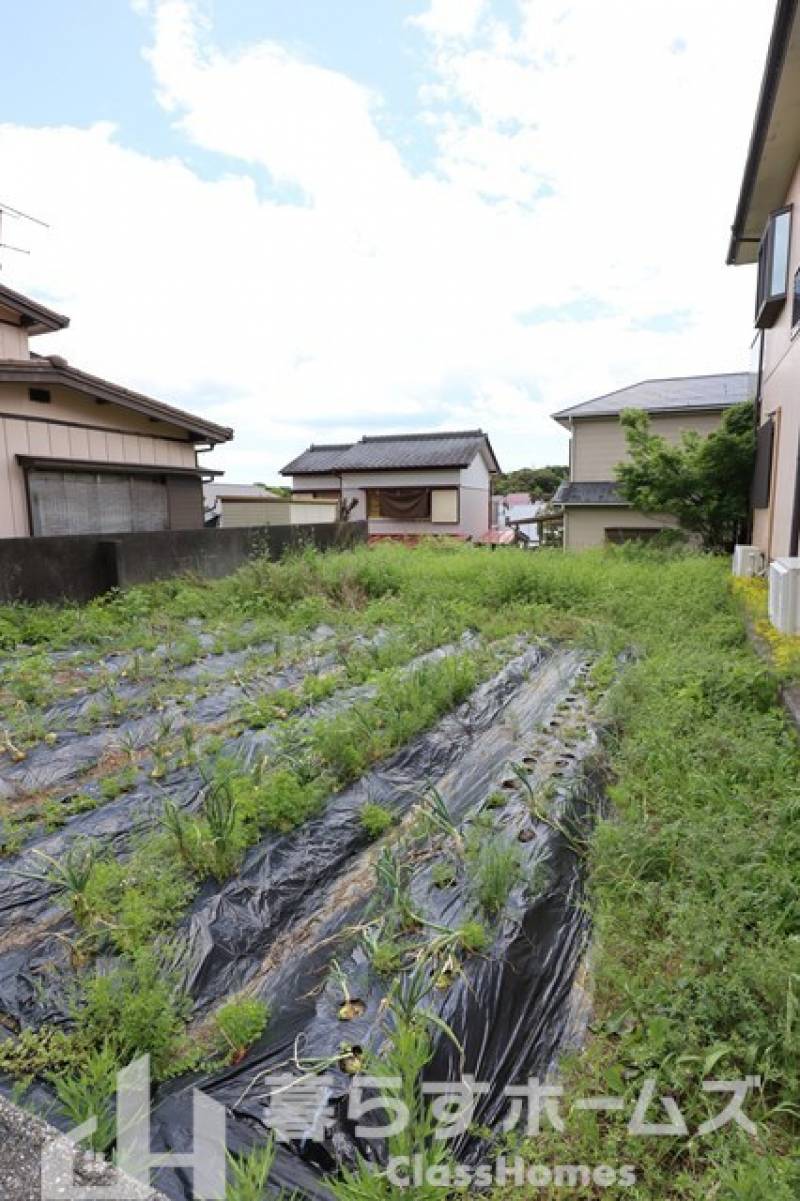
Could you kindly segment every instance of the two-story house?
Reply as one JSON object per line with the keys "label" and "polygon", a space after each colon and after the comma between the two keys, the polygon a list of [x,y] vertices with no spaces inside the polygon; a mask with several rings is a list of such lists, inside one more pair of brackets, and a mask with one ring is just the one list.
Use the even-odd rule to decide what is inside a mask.
{"label": "two-story house", "polygon": [[756,336],[758,447],[752,498],[753,509],[752,542],[769,559],[800,554],[800,293],[800,7],[797,0],[778,0],[775,18],[731,235],[728,264],[757,264],[755,315]]}
{"label": "two-story house", "polygon": [[292,477],[292,496],[320,500],[338,499],[341,511],[352,520],[367,520],[370,538],[417,538],[424,535],[447,535],[477,541],[491,526],[491,482],[499,467],[487,435],[480,430],[429,433],[368,436],[353,444],[313,445],[282,469],[281,475]]}
{"label": "two-story house", "polygon": [[677,521],[668,514],[650,515],[637,512],[622,498],[616,481],[615,466],[627,457],[626,437],[619,416],[626,409],[644,409],[649,415],[652,432],[675,444],[686,430],[707,435],[717,428],[725,409],[752,398],[752,379],[746,372],[649,380],[592,399],[552,415],[571,434],[569,476],[554,495],[554,504],[564,507],[564,548],[578,549],[636,538],[650,537],[662,530],[677,527]]}
{"label": "two-story house", "polygon": [[232,438],[233,431],[78,369],[58,355],[40,356],[30,349],[30,338],[67,327],[69,319],[0,284],[0,538],[198,528],[203,526],[202,479],[216,474],[200,467],[197,452]]}

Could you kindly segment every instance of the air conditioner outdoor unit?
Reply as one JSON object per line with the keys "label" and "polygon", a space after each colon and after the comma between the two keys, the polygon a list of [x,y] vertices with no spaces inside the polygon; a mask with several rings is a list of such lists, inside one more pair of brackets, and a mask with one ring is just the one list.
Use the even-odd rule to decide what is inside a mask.
{"label": "air conditioner outdoor unit", "polygon": [[743,545],[735,545],[732,568],[734,576],[745,577],[757,576],[763,572],[765,563],[764,555],[757,546]]}
{"label": "air conditioner outdoor unit", "polygon": [[781,633],[793,635],[800,634],[800,557],[776,559],[771,563],[769,573],[769,589],[768,604],[770,621]]}

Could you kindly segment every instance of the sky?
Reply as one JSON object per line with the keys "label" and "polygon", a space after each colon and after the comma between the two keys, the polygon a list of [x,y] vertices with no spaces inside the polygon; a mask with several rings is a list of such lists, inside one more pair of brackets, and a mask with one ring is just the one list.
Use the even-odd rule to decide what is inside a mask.
{"label": "sky", "polygon": [[0,250],[0,280],[71,316],[69,330],[37,339],[36,349],[235,429],[235,440],[202,459],[232,482],[279,482],[279,469],[310,443],[340,442],[379,432],[484,428],[504,469],[567,461],[567,436],[549,416],[563,407],[647,378],[748,369],[754,269],[723,264],[774,10],[770,0],[496,0],[70,0],[37,0],[35,7],[0,1],[4,39],[0,87],[0,202],[38,216],[50,229],[6,219],[3,239],[30,249],[28,257]]}

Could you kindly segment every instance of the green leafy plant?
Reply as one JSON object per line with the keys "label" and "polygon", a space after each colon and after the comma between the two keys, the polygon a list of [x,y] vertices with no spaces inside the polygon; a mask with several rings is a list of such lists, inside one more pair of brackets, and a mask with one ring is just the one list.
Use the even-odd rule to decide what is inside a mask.
{"label": "green leafy plant", "polygon": [[375,803],[365,803],[362,808],[359,815],[360,824],[371,840],[379,839],[394,823],[394,816],[390,811]]}
{"label": "green leafy plant", "polygon": [[669,513],[677,517],[682,529],[700,536],[707,550],[731,550],[749,519],[749,493],[755,454],[755,424],[752,402],[732,406],[724,412],[719,427],[705,437],[694,431],[686,431],[678,444],[669,443],[662,436],[652,433],[648,414],[642,410],[628,409],[622,413],[620,420],[627,436],[628,456],[616,469],[622,495],[635,509],[647,513]]}
{"label": "green leafy plant", "polygon": [[474,920],[467,920],[457,931],[457,940],[464,950],[470,953],[479,953],[485,950],[489,944],[490,938],[485,926]]}
{"label": "green leafy plant", "polygon": [[274,1140],[270,1138],[266,1143],[254,1149],[245,1155],[237,1158],[228,1155],[229,1177],[225,1195],[225,1201],[264,1201],[267,1186],[275,1157]]}
{"label": "green leafy plant", "polygon": [[517,844],[507,841],[504,837],[497,835],[477,845],[471,856],[472,884],[477,900],[487,914],[496,916],[504,907],[511,891],[521,877],[521,853]]}
{"label": "green leafy plant", "polygon": [[61,1112],[68,1119],[73,1127],[81,1125],[93,1116],[97,1122],[96,1130],[90,1137],[90,1145],[95,1151],[105,1152],[116,1139],[116,1115],[113,1101],[116,1090],[116,1074],[122,1066],[115,1053],[107,1043],[95,1049],[91,1049],[84,1055],[79,1069],[75,1068],[70,1072],[49,1073],[47,1078],[55,1090]]}
{"label": "green leafy plant", "polygon": [[269,1021],[269,1006],[263,1001],[256,998],[242,998],[229,1002],[216,1011],[214,1018],[215,1026],[223,1044],[235,1062],[242,1057],[248,1048],[261,1037]]}
{"label": "green leafy plant", "polygon": [[168,1067],[182,1033],[186,1003],[159,971],[154,954],[148,950],[140,950],[128,961],[108,972],[97,971],[85,981],[83,996],[76,1004],[74,1017],[80,1028],[82,1037],[92,1046],[110,1047],[124,1065],[142,1054],[149,1054],[156,1075]]}
{"label": "green leafy plant", "polygon": [[134,764],[129,764],[120,772],[104,777],[100,782],[100,793],[104,800],[109,801],[116,799],[119,795],[132,789],[137,784],[138,772]]}

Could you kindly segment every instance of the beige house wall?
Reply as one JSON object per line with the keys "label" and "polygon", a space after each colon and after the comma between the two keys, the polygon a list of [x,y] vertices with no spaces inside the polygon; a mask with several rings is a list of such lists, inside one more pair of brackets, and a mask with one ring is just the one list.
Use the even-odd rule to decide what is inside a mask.
{"label": "beige house wall", "polygon": [[459,513],[457,522],[400,521],[383,518],[369,518],[369,534],[376,535],[456,535],[478,539],[489,527],[490,473],[482,455],[478,453],[469,466],[463,470],[451,469],[408,470],[346,473],[342,478],[344,501],[355,499],[356,504],[350,516],[351,520],[367,520],[366,503],[366,490],[371,488],[408,487],[450,487],[458,489]]}
{"label": "beige house wall", "polygon": [[239,500],[222,498],[221,503],[220,527],[228,528],[267,525],[302,525],[330,523],[337,519],[338,503],[294,501],[288,500]]}
{"label": "beige house wall", "polygon": [[677,528],[678,522],[669,515],[649,516],[623,506],[606,505],[600,506],[566,506],[564,512],[565,523],[564,536],[564,547],[570,550],[580,550],[603,545],[605,541],[605,530],[612,528],[637,529],[654,529]]}
{"label": "beige house wall", "polygon": [[51,404],[29,401],[27,385],[0,383],[0,537],[25,537],[30,533],[23,471],[15,457],[21,455],[162,467],[197,467],[195,444],[186,440],[186,432],[163,422],[153,423],[146,417],[113,404],[98,405],[91,399],[65,389],[51,388]]}
{"label": "beige house wall", "polygon": [[[590,482],[611,481],[615,479],[615,466],[628,457],[625,432],[617,416],[601,418],[579,418],[572,425],[570,481],[575,482]],[[651,429],[671,443],[677,443],[685,431],[693,430],[706,436],[718,427],[721,419],[721,412],[667,415],[651,414]]]}
{"label": "beige house wall", "polygon": [[775,416],[775,432],[770,507],[754,512],[753,535],[754,542],[769,558],[782,557],[792,554],[791,539],[800,438],[800,335],[792,336],[792,296],[794,276],[800,264],[800,163],[784,202],[793,205],[787,292],[787,299],[773,327],[764,331],[761,388],[761,419]]}

